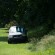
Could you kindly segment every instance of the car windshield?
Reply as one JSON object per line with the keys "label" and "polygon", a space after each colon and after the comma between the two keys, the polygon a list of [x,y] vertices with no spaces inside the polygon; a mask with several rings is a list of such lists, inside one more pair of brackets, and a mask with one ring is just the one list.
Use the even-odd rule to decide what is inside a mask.
{"label": "car windshield", "polygon": [[16,31],[18,32],[22,32],[23,33],[24,32],[24,28],[22,27],[16,27]]}
{"label": "car windshield", "polygon": [[27,32],[25,28],[23,27],[21,27],[17,26],[16,29],[17,32],[22,32],[23,34],[27,34]]}

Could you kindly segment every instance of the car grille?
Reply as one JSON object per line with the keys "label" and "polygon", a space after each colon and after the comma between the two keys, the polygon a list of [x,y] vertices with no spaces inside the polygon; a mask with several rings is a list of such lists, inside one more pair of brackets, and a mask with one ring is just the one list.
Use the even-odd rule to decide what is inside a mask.
{"label": "car grille", "polygon": [[21,35],[15,35],[12,37],[21,37]]}

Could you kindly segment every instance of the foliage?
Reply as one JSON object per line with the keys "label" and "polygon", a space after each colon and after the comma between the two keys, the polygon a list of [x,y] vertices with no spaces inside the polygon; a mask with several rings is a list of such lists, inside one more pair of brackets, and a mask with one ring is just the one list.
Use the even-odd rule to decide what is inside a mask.
{"label": "foliage", "polygon": [[[55,49],[54,45],[55,47],[55,41],[54,36],[50,36],[50,38],[48,35],[47,39],[45,38],[40,41],[37,43],[35,44],[37,45],[32,46],[34,45],[30,46],[33,48],[31,48],[33,52],[33,50],[37,51],[38,54],[42,55],[46,54],[44,55],[50,55],[48,54],[53,55],[55,54],[55,52],[54,54]],[[54,40],[54,41],[53,42],[53,40]]]}
{"label": "foliage", "polygon": [[7,25],[6,23],[5,28],[9,28],[8,29],[12,26],[15,26],[19,24],[14,20],[12,21],[10,21]]}
{"label": "foliage", "polygon": [[[44,23],[47,23],[51,25],[53,24],[55,19],[54,18],[54,14],[55,10],[54,5],[55,7],[55,3],[52,3],[55,1],[51,0],[53,1],[47,0],[49,1],[45,0],[8,0],[10,1],[5,0],[1,0],[0,3],[0,8],[1,6],[0,11],[0,18],[1,18],[0,22],[2,26],[3,26],[11,21],[15,20],[19,23],[26,26],[27,27],[31,27],[32,29],[33,25],[35,28],[36,25],[40,25]],[[4,22],[4,20],[5,20],[5,21]],[[3,23],[3,24],[2,25],[2,23]]]}

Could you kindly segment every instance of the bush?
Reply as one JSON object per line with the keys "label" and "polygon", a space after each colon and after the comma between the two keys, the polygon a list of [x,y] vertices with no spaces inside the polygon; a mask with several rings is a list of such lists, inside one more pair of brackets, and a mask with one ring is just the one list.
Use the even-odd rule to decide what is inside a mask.
{"label": "bush", "polygon": [[33,29],[28,32],[28,35],[29,39],[30,39],[34,38],[39,40],[45,35],[48,33],[48,27],[46,26],[38,26],[38,27]]}
{"label": "bush", "polygon": [[18,23],[14,20],[12,21],[10,21],[7,25],[6,23],[5,28],[9,28],[8,29],[12,26],[16,26]]}
{"label": "bush", "polygon": [[34,50],[36,49],[36,45],[43,37],[43,36],[48,34],[49,33],[49,29],[47,25],[44,25],[40,26],[36,27],[38,28],[31,29],[28,33],[28,37],[31,44],[32,42],[32,46],[30,47],[33,51]]}

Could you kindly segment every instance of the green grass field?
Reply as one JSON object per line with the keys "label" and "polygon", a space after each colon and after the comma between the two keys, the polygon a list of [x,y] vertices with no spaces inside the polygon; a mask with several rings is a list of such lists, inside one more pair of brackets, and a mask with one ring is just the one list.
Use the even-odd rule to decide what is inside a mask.
{"label": "green grass field", "polygon": [[0,28],[0,55],[35,55],[35,52],[30,52],[32,51],[28,50],[28,47],[31,45],[28,43],[24,43],[12,44],[8,44],[7,39],[8,33],[7,32],[9,31],[4,28]]}
{"label": "green grass field", "polygon": [[[50,40],[47,40],[47,42],[45,41],[45,39],[43,39],[41,40],[41,43],[39,42],[36,46],[33,46],[36,47],[36,51],[32,51],[28,49],[31,45],[30,43],[18,43],[18,44],[8,44],[8,42],[7,42],[8,30],[6,28],[0,28],[0,55],[55,55],[55,51],[54,50],[55,50],[55,42],[52,44],[51,42],[49,45],[48,44],[47,42]],[[47,45],[44,44],[44,43],[47,43]],[[55,41],[55,39],[54,38],[51,38],[54,39],[54,41]],[[45,51],[44,48],[46,48]],[[46,46],[48,46],[46,47]],[[50,46],[51,45],[51,46]]]}

